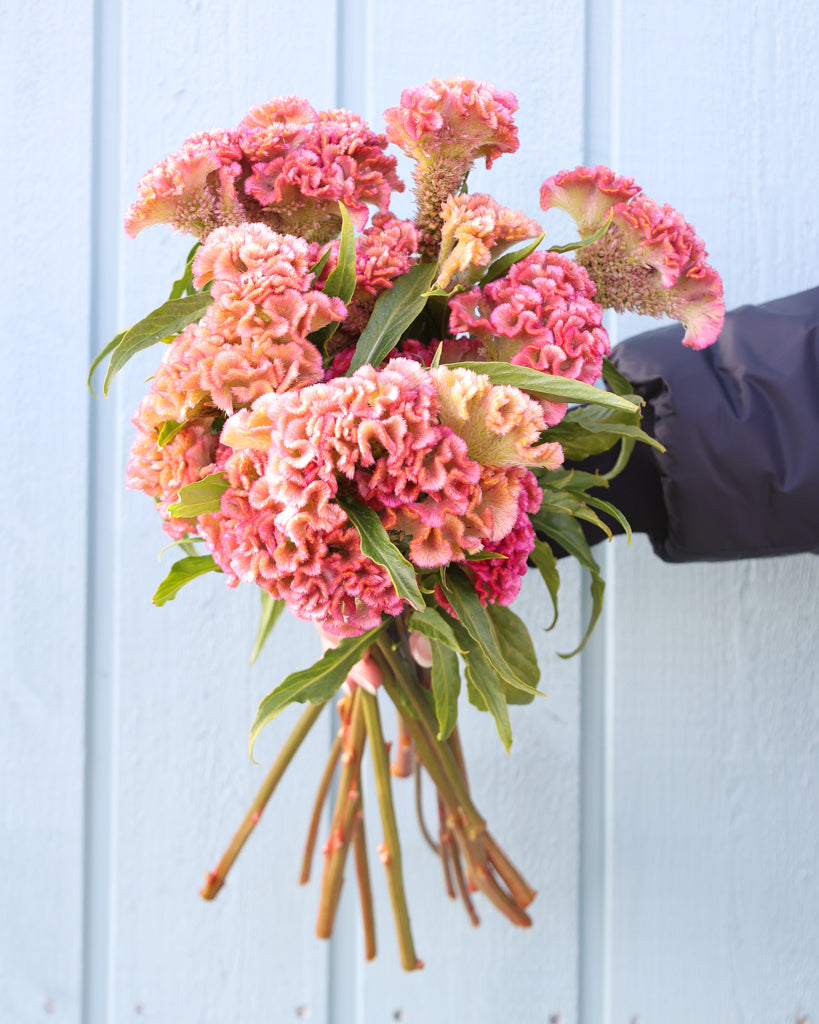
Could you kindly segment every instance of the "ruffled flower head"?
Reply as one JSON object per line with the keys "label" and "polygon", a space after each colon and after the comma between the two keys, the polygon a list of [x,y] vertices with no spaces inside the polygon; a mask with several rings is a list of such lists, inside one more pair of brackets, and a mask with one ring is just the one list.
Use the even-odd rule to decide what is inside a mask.
{"label": "ruffled flower head", "polygon": [[[594,383],[601,375],[603,358],[611,351],[608,336],[602,325],[602,309],[595,299],[595,287],[585,269],[560,254],[538,251],[513,265],[504,277],[450,300],[452,333],[466,333],[481,344],[483,357],[529,367],[551,374]],[[564,403],[542,402],[547,425],[558,423],[567,410]]]}
{"label": "ruffled flower head", "polygon": [[236,183],[241,173],[242,152],[231,132],[215,131],[192,136],[177,151],[153,166],[140,180],[137,187],[138,198],[127,210],[125,220],[125,231],[133,239],[143,228],[159,223],[169,223],[175,230],[204,238],[215,228],[222,225],[236,224],[246,219],[244,207],[237,193]]}
{"label": "ruffled flower head", "polygon": [[638,196],[629,203],[619,203],[613,209],[613,223],[602,238],[579,252],[578,259],[588,270],[597,287],[597,298],[600,303],[619,312],[627,310],[655,317],[666,315],[681,322],[686,329],[683,341],[689,347],[701,349],[715,342],[723,326],[725,310],[721,278],[707,262],[707,253],[701,240],[680,214],[668,205],[661,206],[644,196]]}
{"label": "ruffled flower head", "polygon": [[456,285],[471,286],[478,279],[484,268],[516,242],[535,237],[541,233],[540,226],[522,213],[505,208],[488,195],[476,193],[471,195],[451,196],[445,201],[442,210],[442,237],[437,284],[442,290]]}
{"label": "ruffled flower head", "polygon": [[561,209],[570,214],[575,221],[582,239],[588,237],[602,226],[610,209],[616,204],[628,201],[641,192],[640,187],[635,185],[633,179],[617,176],[608,168],[601,166],[592,168],[579,166],[572,171],[564,170],[546,180],[541,187],[540,206],[545,212],[554,207]]}
{"label": "ruffled flower head", "polygon": [[422,86],[404,90],[398,107],[388,109],[384,114],[388,139],[416,160],[414,175],[418,205],[417,223],[421,232],[422,250],[430,254],[435,253],[440,239],[440,210],[447,197],[460,192],[467,173],[476,159],[483,158],[488,168],[501,154],[516,152],[519,142],[513,115],[519,105],[511,92],[502,92],[483,82],[458,77],[447,80],[434,79]]}

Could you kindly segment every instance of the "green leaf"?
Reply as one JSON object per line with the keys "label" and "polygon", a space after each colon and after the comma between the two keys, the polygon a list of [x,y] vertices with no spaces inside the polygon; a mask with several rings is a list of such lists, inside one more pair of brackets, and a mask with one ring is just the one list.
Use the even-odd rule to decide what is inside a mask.
{"label": "green leaf", "polygon": [[506,560],[508,556],[500,553],[488,551],[476,551],[478,552],[468,553],[465,554],[465,560],[471,562],[492,560],[496,559],[501,560]]}
{"label": "green leaf", "polygon": [[157,445],[161,448],[168,444],[179,432],[185,425],[185,421],[181,422],[170,420],[163,423],[159,430],[157,438]]}
{"label": "green leaf", "polygon": [[181,588],[193,579],[212,571],[221,572],[211,555],[194,555],[182,559],[173,564],[167,576],[159,586],[152,600],[155,605],[160,606],[174,599]]}
{"label": "green leaf", "polygon": [[417,582],[414,567],[404,557],[392,541],[381,523],[377,513],[355,498],[347,497],[338,497],[338,502],[347,514],[359,534],[362,553],[387,570],[399,596],[419,612],[425,608],[425,603]]}
{"label": "green leaf", "polygon": [[407,329],[423,310],[426,301],[423,294],[428,288],[435,274],[435,263],[417,263],[405,274],[399,277],[391,289],[382,293],[377,300],[369,320],[357,343],[348,376],[366,364],[378,366],[399,341]]}
{"label": "green leaf", "polygon": [[521,249],[506,253],[491,264],[480,282],[481,287],[505,275],[510,268],[536,250],[545,237],[545,231],[528,245]]}
{"label": "green leaf", "polygon": [[560,580],[557,561],[549,544],[536,537],[534,549],[530,553],[529,557],[541,574],[550,595],[553,607],[553,620],[546,629],[547,632],[554,628],[558,619],[558,595]]}
{"label": "green leaf", "polygon": [[409,617],[408,628],[425,636],[432,641],[436,641],[445,645],[456,652],[463,653],[463,649],[459,644],[450,622],[450,618],[433,607],[428,606],[419,612],[415,612]]}
{"label": "green leaf", "polygon": [[534,470],[535,474],[542,489],[553,490],[571,489],[573,491],[585,491],[590,488],[608,488],[609,483],[606,477],[596,472],[591,473],[568,467],[555,470]]}
{"label": "green leaf", "polygon": [[329,650],[311,667],[291,674],[275,689],[261,701],[250,731],[249,744],[251,759],[256,740],[261,730],[291,703],[321,703],[333,696],[346,679],[347,675],[356,662],[362,658],[367,649],[387,626],[386,622],[359,636],[342,639],[337,648]]}
{"label": "green leaf", "polygon": [[567,245],[551,247],[548,251],[562,254],[568,252],[581,249],[600,239],[607,231],[612,221],[613,216],[613,212],[610,210],[603,225],[594,233],[588,237]]}
{"label": "green leaf", "polygon": [[332,253],[332,247],[328,245],[325,251],[318,261],[310,268],[310,272],[315,278],[319,278]]}
{"label": "green leaf", "polygon": [[526,692],[539,693],[536,689],[518,676],[501,651],[492,623],[470,580],[460,569],[450,566],[444,578],[442,573],[441,587],[463,626],[480,647],[482,658],[487,660],[498,675],[512,686]]}
{"label": "green leaf", "polygon": [[630,413],[622,409],[607,409],[589,405],[569,411],[563,420],[548,431],[548,439],[559,441],[563,447],[565,459],[576,461],[608,450],[623,438],[631,438],[643,442],[660,451],[665,451],[662,445],[639,427],[639,417],[633,405]]}
{"label": "green leaf", "polygon": [[437,721],[439,726],[438,739],[445,740],[451,733],[457,721],[457,706],[460,689],[460,674],[457,654],[449,646],[436,639],[430,639],[432,660],[431,683]]}
{"label": "green leaf", "polygon": [[185,268],[181,277],[176,280],[173,285],[168,298],[172,300],[179,298],[185,294],[189,294],[194,293],[192,265],[196,254],[202,243],[197,241],[191,249],[186,258]]}
{"label": "green leaf", "polygon": [[620,474],[626,467],[629,461],[635,446],[635,440],[631,438],[622,438],[620,448],[616,462],[604,475],[605,481],[610,481]]}
{"label": "green leaf", "polygon": [[567,513],[542,510],[530,517],[535,529],[545,533],[557,542],[585,568],[589,570],[591,577],[592,610],[590,620],[585,633],[578,647],[573,651],[565,654],[559,653],[560,658],[569,658],[580,652],[585,646],[602,610],[605,585],[600,575],[600,568],[594,557],[577,520]]}
{"label": "green leaf", "polygon": [[489,711],[495,722],[498,733],[507,753],[512,745],[512,733],[507,704],[508,685],[486,660],[479,649],[473,647],[464,657],[468,696],[471,703],[481,711]]}
{"label": "green leaf", "polygon": [[[634,403],[614,394],[573,379],[545,374],[537,370],[504,362],[484,362],[470,361],[450,364],[449,368],[464,368],[489,377],[493,384],[514,386],[548,400],[561,402],[584,403],[619,410],[633,415],[635,410]],[[549,439],[556,427],[549,429]]]}
{"label": "green leaf", "polygon": [[261,601],[261,616],[253,649],[250,658],[250,665],[255,662],[272,630],[286,605],[285,600],[272,598],[266,591],[260,589]]}
{"label": "green leaf", "polygon": [[219,511],[221,494],[230,487],[224,473],[213,473],[199,481],[180,487],[177,502],[169,506],[168,510],[172,518],[194,518],[201,514]]}
{"label": "green leaf", "polygon": [[97,397],[92,384],[93,374],[102,361],[115,350],[122,340],[127,331],[123,330],[114,336],[111,340],[97,355],[92,362],[89,371],[87,379],[87,385],[89,390],[94,397]]}
{"label": "green leaf", "polygon": [[142,320],[126,331],[112,351],[103,386],[103,393],[107,396],[111,381],[118,371],[136,354],[169,336],[179,333],[192,322],[199,320],[213,300],[207,290],[183,297],[169,300]]}
{"label": "green leaf", "polygon": [[630,524],[624,514],[615,506],[611,503],[603,499],[586,494],[584,496],[586,503],[606,513],[616,520],[622,527],[630,545],[632,538],[632,532]]}
{"label": "green leaf", "polygon": [[604,357],[602,364],[602,374],[606,383],[614,393],[623,396],[627,396],[634,393],[634,389],[630,382],[619,370],[609,358]]}
{"label": "green leaf", "polygon": [[524,622],[507,606],[491,603],[486,609],[492,623],[498,644],[507,662],[513,669],[518,677],[531,685],[532,692],[525,693],[517,689],[506,687],[506,699],[508,704],[531,703],[541,675],[532,639]]}
{"label": "green leaf", "polygon": [[[350,214],[346,206],[339,202],[342,221],[342,226],[337,264],[326,280],[323,290],[326,295],[339,298],[348,305],[356,288],[356,253],[354,228]],[[339,321],[334,321],[311,333],[310,340],[321,349],[335,333],[339,325]]]}
{"label": "green leaf", "polygon": [[437,347],[437,348],[430,365],[430,369],[438,368],[440,364],[441,354],[442,354],[443,342],[440,342]]}

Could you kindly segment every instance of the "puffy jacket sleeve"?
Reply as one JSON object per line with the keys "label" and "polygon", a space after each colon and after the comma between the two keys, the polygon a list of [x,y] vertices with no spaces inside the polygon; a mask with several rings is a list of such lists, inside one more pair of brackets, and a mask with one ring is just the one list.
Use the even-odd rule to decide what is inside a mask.
{"label": "puffy jacket sleeve", "polygon": [[757,306],[745,306],[727,314],[724,329],[715,345],[698,353],[681,346],[682,329],[678,325],[649,332],[617,345],[611,358],[646,401],[646,426],[667,449],[665,455],[651,451],[664,507],[659,526],[648,531],[657,554],[668,562],[736,559],[819,550],[819,292],[819,288]]}

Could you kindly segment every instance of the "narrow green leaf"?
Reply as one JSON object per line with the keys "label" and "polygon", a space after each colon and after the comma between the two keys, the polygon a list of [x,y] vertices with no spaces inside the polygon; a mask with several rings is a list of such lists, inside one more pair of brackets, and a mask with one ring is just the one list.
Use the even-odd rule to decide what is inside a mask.
{"label": "narrow green leaf", "polygon": [[612,211],[610,210],[603,225],[594,233],[588,237],[567,245],[551,247],[548,251],[562,254],[568,252],[581,249],[600,239],[607,231],[612,221],[613,215]]}
{"label": "narrow green leaf", "polygon": [[339,297],[346,304],[351,300],[356,286],[356,260],[355,231],[349,211],[344,204],[339,203],[342,225],[338,255],[337,265],[329,275],[323,289],[324,293],[332,297]]}
{"label": "narrow green leaf", "polygon": [[193,579],[212,571],[221,572],[210,555],[194,555],[182,559],[173,564],[167,576],[159,586],[152,600],[155,605],[160,606],[174,599],[181,588]]}
{"label": "narrow green leaf", "polygon": [[604,474],[604,478],[608,481],[612,480],[620,474],[627,466],[636,443],[634,439],[625,437],[621,440],[619,452],[615,464]]}
{"label": "narrow green leaf", "polygon": [[480,647],[483,657],[490,663],[497,674],[512,686],[527,692],[539,693],[527,682],[519,678],[514,669],[509,664],[499,646],[491,621],[470,580],[460,569],[450,566],[445,578],[442,577],[441,587],[463,626]]}
{"label": "narrow green leaf", "polygon": [[87,382],[88,389],[94,397],[97,397],[92,382],[93,376],[97,368],[103,360],[115,350],[122,340],[126,333],[124,329],[114,336],[111,340],[97,355],[92,362],[88,373]]}
{"label": "narrow green leaf", "polygon": [[174,282],[169,295],[170,300],[176,299],[186,294],[191,294],[194,290],[192,265],[196,254],[202,243],[197,241],[189,252],[186,258],[185,267],[182,276]]}
{"label": "narrow green leaf", "polygon": [[606,513],[616,520],[622,527],[630,545],[632,538],[632,532],[630,524],[624,514],[615,506],[611,503],[605,500],[592,495],[584,494],[585,501],[590,505]]}
{"label": "narrow green leaf", "polygon": [[316,278],[319,278],[332,253],[332,247],[328,245],[328,246],[323,254],[319,259],[310,269],[310,273]]}
{"label": "narrow green leaf", "polygon": [[634,389],[631,383],[619,370],[609,358],[604,357],[602,364],[602,374],[606,383],[614,393],[623,396],[634,394]]}
{"label": "narrow green leaf", "polygon": [[545,237],[545,231],[524,248],[506,253],[493,262],[480,282],[481,287],[505,275],[510,268],[536,250]]}
{"label": "narrow green leaf", "polygon": [[477,551],[477,552],[465,554],[465,560],[471,562],[493,560],[505,560],[509,557],[500,553],[488,551]]}
{"label": "narrow green leaf", "polygon": [[573,491],[585,491],[590,488],[608,488],[609,484],[606,477],[596,472],[592,473],[586,472],[573,468],[562,468],[554,471],[542,470],[534,470],[535,474],[542,489],[554,490],[561,490],[569,488]]}
{"label": "narrow green leaf", "polygon": [[580,652],[585,645],[599,617],[602,608],[605,585],[600,575],[600,568],[594,557],[577,520],[567,513],[542,510],[530,517],[535,529],[545,533],[556,541],[585,568],[589,570],[591,577],[592,610],[589,623],[583,638],[575,650],[567,654],[559,653],[560,658],[569,658]]}
{"label": "narrow green leaf", "polygon": [[[619,410],[625,413],[633,414],[635,410],[634,403],[612,393],[572,379],[546,374],[528,367],[518,366],[504,362],[484,362],[470,361],[450,364],[450,368],[464,368],[489,377],[493,384],[514,386],[548,400],[561,402],[584,403]],[[550,428],[549,438],[555,428]]]}
{"label": "narrow green leaf", "polygon": [[457,721],[457,707],[460,690],[460,673],[457,655],[449,646],[435,639],[431,639],[430,643],[432,658],[431,683],[437,721],[439,726],[438,739],[445,740],[451,733]]}
{"label": "narrow green leaf", "polygon": [[433,369],[437,368],[440,364],[441,354],[442,354],[443,342],[440,342],[433,357],[433,358],[429,368]]}
{"label": "narrow green leaf", "polygon": [[392,541],[380,521],[376,512],[369,508],[357,499],[338,497],[338,502],[347,514],[359,534],[362,553],[387,570],[394,585],[398,596],[407,601],[417,611],[422,611],[426,606],[417,582],[414,567],[404,557]]}
{"label": "narrow green leaf", "polygon": [[199,320],[213,300],[208,291],[202,291],[186,296],[169,300],[126,331],[112,351],[103,386],[103,393],[107,396],[111,381],[118,371],[138,352],[143,350],[171,335],[177,334],[192,322]]}
{"label": "narrow green leaf", "polygon": [[172,518],[194,518],[201,514],[219,511],[221,494],[229,487],[227,479],[223,473],[214,473],[200,480],[180,488],[177,502],[169,506],[169,513]]}
{"label": "narrow green leaf", "polygon": [[558,595],[560,580],[557,561],[549,544],[537,537],[534,548],[529,557],[540,573],[548,590],[553,606],[553,620],[546,628],[547,632],[554,628],[558,619]]}
{"label": "narrow green leaf", "polygon": [[491,603],[486,609],[492,623],[498,644],[507,662],[513,669],[518,677],[529,684],[533,692],[526,693],[507,686],[506,697],[508,704],[530,703],[534,698],[534,693],[540,680],[541,675],[532,639],[524,622],[507,606]]}
{"label": "narrow green leaf", "polygon": [[354,664],[362,658],[367,649],[387,626],[385,622],[360,636],[342,639],[336,649],[330,649],[311,667],[291,674],[275,689],[261,701],[250,731],[249,744],[251,759],[256,740],[261,730],[291,703],[321,703],[333,696],[343,683]]}
{"label": "narrow green leaf", "polygon": [[464,654],[464,649],[460,646],[450,623],[451,619],[435,608],[428,606],[419,612],[415,612],[409,617],[408,626],[410,630],[420,633],[429,639],[442,643],[454,651]]}
{"label": "narrow green leaf", "polygon": [[185,422],[179,422],[170,420],[163,423],[159,430],[157,438],[157,445],[161,448],[168,444],[179,432],[185,426]]}
{"label": "narrow green leaf", "polygon": [[261,614],[256,637],[249,663],[253,665],[286,605],[285,600],[272,598],[266,591],[260,589],[261,601]]}
{"label": "narrow green leaf", "polygon": [[[484,709],[488,710],[495,722],[498,733],[507,752],[509,751],[512,743],[512,733],[507,704],[507,687],[503,679],[485,659],[474,651],[465,657],[465,671],[468,683],[478,695],[483,703]],[[482,706],[473,699],[472,701],[478,708]]]}
{"label": "narrow green leaf", "polygon": [[391,289],[382,293],[377,300],[367,325],[358,340],[348,376],[366,364],[377,366],[402,338],[403,334],[422,311],[426,301],[423,294],[428,288],[434,276],[436,267],[434,263],[418,263],[405,274],[399,277]]}

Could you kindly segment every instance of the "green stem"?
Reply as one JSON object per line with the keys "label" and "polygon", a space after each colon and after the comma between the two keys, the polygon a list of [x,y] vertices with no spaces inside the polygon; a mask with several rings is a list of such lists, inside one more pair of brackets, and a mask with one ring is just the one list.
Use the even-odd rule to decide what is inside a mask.
{"label": "green stem", "polygon": [[215,869],[206,875],[206,881],[200,893],[204,899],[213,899],[222,887],[228,872],[259,819],[277,785],[293,757],[323,709],[326,702],[309,705],[301,715],[270,769],[232,840]]}
{"label": "green stem", "polygon": [[367,732],[369,739],[374,772],[384,834],[384,841],[382,859],[385,867],[395,922],[402,965],[407,972],[424,966],[415,954],[403,882],[400,845],[391,790],[391,778],[386,747],[384,741],[377,701],[372,694],[360,691]]}
{"label": "green stem", "polygon": [[343,739],[342,731],[339,730],[333,745],[317,791],[304,852],[300,880],[301,885],[307,884],[310,878],[314,849],[320,822],[321,814],[338,761],[341,751]]}
{"label": "green stem", "polygon": [[360,764],[366,736],[361,705],[362,690],[358,689],[353,692],[349,726],[345,738],[342,759],[343,763],[335,811],[326,850],[316,931],[318,938],[330,938],[332,932],[343,881],[343,870],[353,833],[354,817],[360,805]]}
{"label": "green stem", "polygon": [[360,801],[359,811],[354,824],[354,833],[353,840],[356,869],[361,905],[365,952],[365,958],[369,961],[375,958],[377,951],[373,905],[362,805]]}

